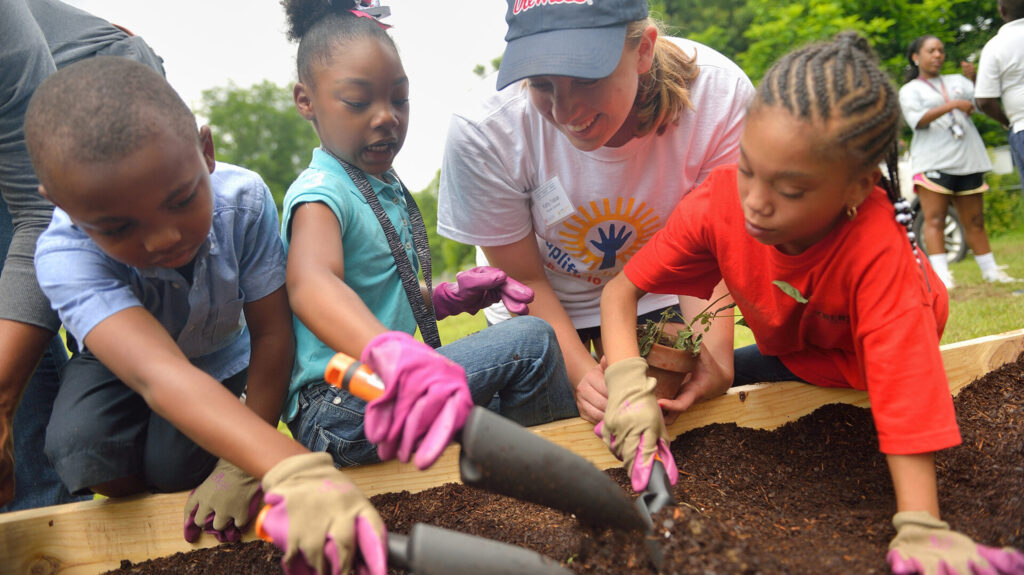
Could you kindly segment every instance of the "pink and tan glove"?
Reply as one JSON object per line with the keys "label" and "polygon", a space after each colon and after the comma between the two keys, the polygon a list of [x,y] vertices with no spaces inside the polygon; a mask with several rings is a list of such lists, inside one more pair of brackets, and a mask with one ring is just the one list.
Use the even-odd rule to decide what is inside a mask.
{"label": "pink and tan glove", "polygon": [[370,341],[361,353],[361,361],[378,375],[384,383],[385,390],[382,396],[368,403],[364,418],[364,428],[367,439],[377,445],[380,458],[386,460],[396,457],[403,462],[408,462],[415,450],[414,464],[421,470],[433,464],[463,425],[474,404],[467,383],[464,369],[425,344],[402,332],[385,332]]}
{"label": "pink and tan glove", "polygon": [[281,461],[265,474],[262,482],[268,507],[261,516],[260,533],[284,551],[282,567],[287,575],[297,575],[329,573],[336,575],[346,573],[354,563],[358,574],[385,575],[387,571],[386,529],[380,516],[362,492],[335,467],[330,454],[319,452],[291,456]]}
{"label": "pink and tan glove", "polygon": [[616,457],[624,462],[634,490],[638,492],[646,491],[656,456],[662,461],[671,484],[675,485],[678,479],[678,470],[668,445],[668,437],[661,409],[653,392],[656,384],[655,379],[647,376],[647,362],[642,358],[636,357],[619,361],[607,367],[604,373],[608,394],[608,401],[603,420],[595,428],[595,433],[602,438]]}
{"label": "pink and tan glove", "polygon": [[898,533],[890,544],[887,560],[894,575],[1005,575],[1024,573],[1024,554],[1011,548],[996,548],[978,544],[965,535],[951,530],[948,524],[923,511],[895,513],[892,522]]}
{"label": "pink and tan glove", "polygon": [[532,289],[511,278],[503,270],[485,265],[460,272],[456,275],[456,283],[444,282],[438,285],[433,292],[432,300],[436,319],[441,319],[464,312],[472,314],[501,300],[509,311],[518,315],[528,315],[528,304],[535,298]]}
{"label": "pink and tan glove", "polygon": [[[210,475],[195,489],[190,493],[185,505],[184,537],[186,541],[195,542],[203,532],[214,535],[219,542],[232,542],[240,540],[242,532],[259,510],[262,500],[262,491],[257,480],[229,462],[221,458]],[[202,524],[196,523],[196,517],[201,518]]]}

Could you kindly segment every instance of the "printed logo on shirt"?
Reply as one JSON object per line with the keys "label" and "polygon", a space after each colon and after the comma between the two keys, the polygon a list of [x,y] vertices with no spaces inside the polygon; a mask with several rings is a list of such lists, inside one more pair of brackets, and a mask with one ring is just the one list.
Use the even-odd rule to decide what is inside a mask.
{"label": "printed logo on shirt", "polygon": [[842,315],[828,314],[814,309],[813,314],[817,317],[831,324],[850,324],[850,317],[847,315]]}
{"label": "printed logo on shirt", "polygon": [[659,216],[643,202],[635,204],[633,199],[620,198],[615,200],[605,198],[578,208],[575,213],[561,224],[559,233],[561,247],[549,244],[548,259],[549,268],[576,275],[596,284],[615,275],[632,255],[651,238],[658,228]]}

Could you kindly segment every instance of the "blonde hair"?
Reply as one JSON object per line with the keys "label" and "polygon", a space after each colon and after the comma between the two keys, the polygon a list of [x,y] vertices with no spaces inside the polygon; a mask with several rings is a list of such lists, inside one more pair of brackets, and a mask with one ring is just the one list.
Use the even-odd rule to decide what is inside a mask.
{"label": "blonde hair", "polygon": [[696,55],[690,57],[679,47],[667,38],[661,35],[662,27],[658,21],[650,18],[629,23],[626,40],[632,46],[639,44],[644,32],[651,26],[658,28],[659,34],[654,49],[652,65],[648,72],[640,76],[639,88],[634,105],[634,110],[638,120],[635,136],[642,137],[653,131],[660,135],[665,131],[667,127],[678,123],[683,110],[693,108],[689,95],[689,88],[698,75],[699,69],[696,63]]}

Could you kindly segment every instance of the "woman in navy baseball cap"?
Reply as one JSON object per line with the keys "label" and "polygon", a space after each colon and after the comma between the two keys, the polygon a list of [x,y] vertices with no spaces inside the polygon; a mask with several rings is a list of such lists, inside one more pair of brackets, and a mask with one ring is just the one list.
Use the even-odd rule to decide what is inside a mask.
{"label": "woman in navy baseball cap", "polygon": [[[531,313],[548,321],[555,328],[582,417],[599,422],[607,402],[601,358],[599,301],[602,287],[660,227],[681,198],[704,179],[713,167],[737,161],[740,127],[754,87],[739,67],[711,48],[686,39],[663,37],[644,0],[508,0],[506,50],[496,78],[487,78],[451,119],[441,173],[437,232],[462,243],[478,246],[478,262],[498,266],[535,290]],[[677,396],[661,399],[670,421],[698,398],[732,382],[732,323],[727,317],[708,334],[700,366]],[[704,307],[699,301],[672,294],[651,294],[640,301],[638,312],[642,319],[679,304],[689,317]],[[496,305],[485,312],[491,324],[508,317],[508,311]]]}

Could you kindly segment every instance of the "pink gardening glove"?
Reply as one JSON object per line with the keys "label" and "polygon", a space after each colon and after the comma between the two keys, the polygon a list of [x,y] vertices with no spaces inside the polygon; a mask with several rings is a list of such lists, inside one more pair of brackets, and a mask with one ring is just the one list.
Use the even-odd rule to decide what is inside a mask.
{"label": "pink gardening glove", "polygon": [[898,512],[892,519],[897,534],[890,544],[890,549],[886,558],[894,575],[1018,575],[1024,573],[1024,553],[1008,547],[1000,549],[976,543],[967,536],[950,529],[948,524],[923,511]]}
{"label": "pink gardening glove", "polygon": [[441,319],[464,312],[472,314],[501,300],[510,312],[520,315],[528,315],[528,304],[534,300],[534,293],[529,287],[507,276],[505,272],[497,268],[486,266],[481,266],[460,272],[456,276],[456,283],[444,282],[438,285],[434,291],[432,300],[436,318]]}
{"label": "pink gardening glove", "polygon": [[328,573],[334,575],[347,574],[353,564],[360,575],[387,575],[386,529],[380,516],[366,497],[343,473],[334,467],[330,454],[318,452],[290,456],[280,461],[265,474],[262,481],[267,507],[258,519],[257,534],[283,550],[282,567],[286,575],[302,575]]}
{"label": "pink gardening glove", "polygon": [[662,461],[671,485],[675,485],[678,480],[678,470],[668,444],[668,436],[661,410],[654,395],[655,379],[646,375],[647,362],[639,356],[618,361],[607,367],[604,372],[608,395],[608,400],[603,420],[595,426],[594,431],[605,443],[616,457],[623,461],[633,488],[637,493],[647,489],[656,457]]}
{"label": "pink gardening glove", "polygon": [[380,458],[386,460],[396,457],[407,463],[415,450],[414,464],[421,470],[431,466],[461,428],[474,405],[466,380],[464,369],[406,333],[393,331],[381,334],[370,341],[361,353],[361,361],[378,375],[384,383],[385,390],[382,396],[368,403],[364,418],[364,428],[367,439],[377,445]]}

